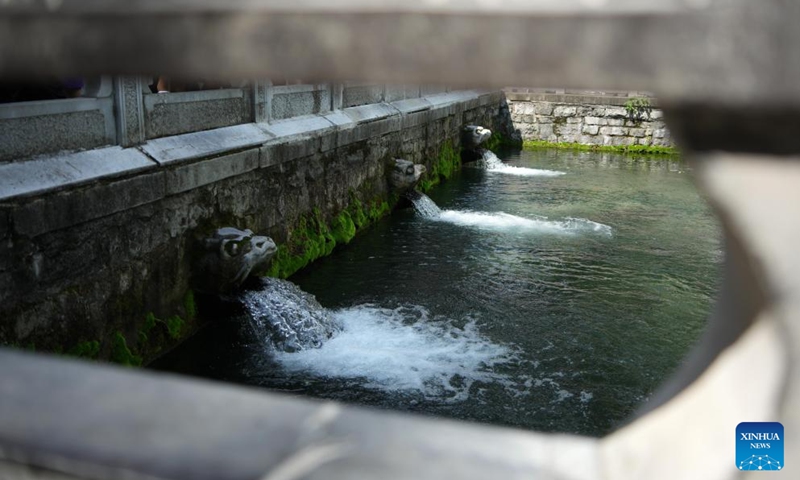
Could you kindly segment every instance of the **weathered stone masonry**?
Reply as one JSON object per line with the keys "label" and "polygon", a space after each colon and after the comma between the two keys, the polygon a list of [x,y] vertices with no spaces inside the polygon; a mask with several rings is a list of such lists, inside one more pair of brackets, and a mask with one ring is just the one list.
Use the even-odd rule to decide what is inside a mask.
{"label": "weathered stone masonry", "polygon": [[[146,140],[129,149],[118,146],[11,161],[0,166],[0,343],[115,360],[122,363],[146,362],[190,333],[196,326],[194,298],[190,283],[192,241],[200,234],[222,226],[245,228],[273,237],[296,262],[308,242],[320,240],[328,247],[349,239],[333,231],[339,223],[359,228],[389,212],[392,200],[385,178],[394,158],[404,158],[433,167],[446,144],[457,149],[463,124],[475,122],[494,128],[507,113],[502,92],[460,91],[345,108],[334,105],[322,112],[278,120],[242,124]],[[137,111],[145,132],[153,132],[144,109]],[[273,104],[283,118],[287,115],[283,105]],[[134,127],[127,134],[141,137]]]}
{"label": "weathered stone masonry", "polygon": [[[593,94],[545,93],[530,89],[508,89],[507,94],[511,116],[515,126],[519,129],[524,140],[557,143],[578,143],[586,145],[613,146],[630,146],[634,145],[668,147],[673,146],[673,142],[664,122],[662,111],[655,107],[646,114],[632,116],[624,105],[638,97]],[[655,104],[653,98],[647,101]]]}

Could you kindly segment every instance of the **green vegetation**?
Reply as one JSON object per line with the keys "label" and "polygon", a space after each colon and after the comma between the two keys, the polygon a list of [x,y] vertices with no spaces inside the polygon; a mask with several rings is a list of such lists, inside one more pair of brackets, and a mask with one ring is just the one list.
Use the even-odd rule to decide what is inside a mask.
{"label": "green vegetation", "polygon": [[441,147],[439,153],[432,163],[430,168],[423,179],[419,182],[419,187],[423,192],[427,192],[434,186],[440,183],[440,181],[448,179],[460,168],[461,162],[460,154],[454,148],[452,142],[448,140]]}
{"label": "green vegetation", "polygon": [[331,253],[335,247],[336,241],[331,230],[324,221],[319,209],[314,209],[312,214],[300,217],[295,228],[291,230],[290,241],[279,246],[276,254],[273,258],[267,275],[281,278],[285,278],[304,267],[314,260]]}
{"label": "green vegetation", "polygon": [[356,233],[388,214],[391,210],[390,204],[396,203],[397,199],[393,198],[387,201],[377,197],[365,205],[356,195],[354,191],[350,193],[351,202],[349,206],[328,224],[319,210],[315,208],[312,213],[299,218],[295,227],[291,232],[289,241],[278,246],[278,250],[272,260],[266,275],[279,278],[287,278],[317,259],[329,255],[337,245],[347,244],[355,237]]}
{"label": "green vegetation", "polygon": [[484,143],[484,147],[496,153],[499,148],[504,147],[520,147],[521,145],[517,142],[515,142],[499,133],[500,132],[493,132],[489,140]]}
{"label": "green vegetation", "polygon": [[332,221],[331,229],[333,237],[337,244],[347,244],[355,237],[356,231],[356,226],[349,212],[345,210]]}
{"label": "green vegetation", "polygon": [[145,321],[143,325],[140,329],[138,333],[138,340],[139,344],[146,344],[149,339],[148,335],[155,326],[157,321],[159,321],[151,311],[145,316]]}
{"label": "green vegetation", "polygon": [[142,362],[142,358],[132,353],[128,346],[125,338],[121,332],[116,332],[112,339],[111,360],[116,363],[127,366],[141,366]]}
{"label": "green vegetation", "polygon": [[346,210],[350,215],[354,223],[357,230],[364,228],[369,225],[369,219],[365,211],[363,204],[354,191],[350,191],[350,203]]}
{"label": "green vegetation", "polygon": [[87,341],[81,342],[69,349],[66,353],[66,355],[80,358],[95,359],[98,357],[100,350],[100,342],[96,340],[92,341]]}
{"label": "green vegetation", "polygon": [[[140,352],[147,351],[152,351],[156,352],[160,351],[163,346],[152,334],[157,324],[164,325],[166,335],[171,339],[176,340],[181,339],[186,330],[187,321],[178,315],[173,315],[166,320],[162,320],[156,317],[153,312],[149,312],[145,317],[144,323],[138,332],[138,339],[137,348]],[[187,318],[191,321],[196,317],[196,309],[193,292],[189,290],[184,298],[184,307]]]}
{"label": "green vegetation", "polygon": [[187,319],[190,321],[194,320],[196,318],[197,312],[195,301],[194,294],[192,290],[188,290],[184,298],[184,308]]}
{"label": "green vegetation", "polygon": [[166,320],[166,324],[168,332],[169,337],[175,340],[180,339],[185,325],[184,321],[181,317],[177,315],[173,315]]}
{"label": "green vegetation", "polygon": [[524,149],[559,149],[583,151],[606,152],[613,153],[647,155],[674,156],[680,155],[680,151],[676,148],[672,147],[652,146],[637,145],[625,146],[588,145],[576,143],[559,143],[543,141],[525,141],[523,145]]}
{"label": "green vegetation", "polygon": [[645,118],[649,119],[653,107],[648,98],[633,98],[625,101],[624,107],[630,120],[637,122],[641,121]]}

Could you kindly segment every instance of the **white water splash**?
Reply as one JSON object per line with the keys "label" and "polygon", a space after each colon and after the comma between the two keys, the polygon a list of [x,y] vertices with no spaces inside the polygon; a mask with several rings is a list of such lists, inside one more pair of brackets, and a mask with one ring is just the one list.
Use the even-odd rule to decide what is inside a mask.
{"label": "white water splash", "polygon": [[577,218],[570,218],[560,221],[556,221],[544,219],[534,219],[526,218],[501,212],[492,213],[480,212],[445,210],[434,220],[462,226],[474,227],[489,230],[514,231],[522,231],[570,235],[585,232],[593,232],[611,236],[613,230],[609,226],[588,220]]}
{"label": "white water splash", "polygon": [[500,212],[491,213],[466,211],[442,210],[427,196],[418,192],[411,200],[417,212],[423,217],[434,221],[448,223],[461,226],[500,231],[523,231],[569,235],[584,232],[596,233],[608,236],[613,235],[613,229],[609,226],[586,219],[569,217],[560,221],[548,220],[544,218],[531,219]]}
{"label": "white water splash", "polygon": [[566,172],[542,169],[536,169],[524,167],[517,167],[504,164],[494,153],[489,150],[485,150],[481,162],[485,166],[487,170],[492,172],[519,176],[530,177],[536,176],[553,177],[565,175]]}
{"label": "white water splash", "polygon": [[284,351],[294,351],[317,348],[339,331],[341,327],[328,310],[321,306],[313,295],[303,291],[291,282],[264,276],[261,289],[243,293],[240,298],[247,313],[254,333],[261,344],[268,348]]}
{"label": "white water splash", "polygon": [[408,306],[392,309],[379,308],[369,304],[332,312],[343,330],[318,348],[292,352],[276,352],[276,359],[287,372],[356,381],[363,387],[389,392],[422,394],[425,398],[448,402],[464,401],[469,397],[472,385],[476,383],[498,383],[513,394],[523,394],[528,389],[523,382],[517,382],[495,370],[503,364],[518,360],[516,351],[510,347],[493,343],[480,333],[474,321],[470,321],[462,328],[445,319],[432,317],[424,307]]}
{"label": "white water splash", "polygon": [[435,202],[426,195],[415,191],[416,195],[410,198],[414,207],[415,211],[425,218],[437,218],[442,214],[442,210],[435,204]]}

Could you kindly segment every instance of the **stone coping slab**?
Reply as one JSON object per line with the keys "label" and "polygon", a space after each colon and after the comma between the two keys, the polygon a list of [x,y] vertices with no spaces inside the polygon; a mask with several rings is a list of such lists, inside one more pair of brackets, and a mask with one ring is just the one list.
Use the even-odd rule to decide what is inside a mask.
{"label": "stone coping slab", "polygon": [[271,136],[274,141],[282,141],[289,137],[300,135],[307,135],[315,132],[331,128],[335,125],[325,118],[325,116],[315,115],[305,115],[307,116],[296,117],[267,124],[259,124],[259,128]]}
{"label": "stone coping slab", "polygon": [[[557,94],[545,93],[523,92],[506,92],[506,96],[509,101],[519,101],[542,102],[592,105],[600,105],[623,106],[634,97],[575,94]],[[646,98],[652,106],[656,107],[658,102],[655,98],[642,96]]]}
{"label": "stone coping slab", "polygon": [[260,146],[275,136],[259,128],[254,124],[246,124],[220,128],[212,130],[183,134],[151,140],[139,147],[161,165],[167,165],[171,163],[213,156],[231,151]]}
{"label": "stone coping slab", "polygon": [[45,193],[66,188],[80,186],[99,179],[128,175],[157,167],[156,163],[139,150],[116,146],[74,153],[56,155],[22,162],[16,162],[0,165],[0,201],[6,201],[11,199]]}
{"label": "stone coping slab", "polygon": [[360,123],[364,123],[371,122],[387,118],[393,116],[399,115],[401,112],[389,104],[383,103],[379,103],[375,104],[371,104],[346,108],[342,110],[342,113],[350,118],[353,122]]}
{"label": "stone coping slab", "polygon": [[411,99],[399,100],[391,103],[392,106],[404,114],[417,112],[420,111],[432,109],[433,104],[424,98],[413,98]]}

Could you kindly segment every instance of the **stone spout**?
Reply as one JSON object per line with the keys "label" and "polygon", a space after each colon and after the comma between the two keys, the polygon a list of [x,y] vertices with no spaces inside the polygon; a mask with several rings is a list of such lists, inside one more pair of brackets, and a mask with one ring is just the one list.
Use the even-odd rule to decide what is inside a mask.
{"label": "stone spout", "polygon": [[217,230],[209,237],[201,239],[193,268],[193,287],[199,291],[212,294],[229,293],[239,288],[251,274],[264,270],[278,249],[270,237],[255,235],[249,228],[243,231],[232,227],[225,227]]}
{"label": "stone spout", "polygon": [[490,129],[475,125],[466,125],[461,132],[461,155],[462,163],[466,164],[482,160],[484,149],[480,146],[484,143],[491,137],[492,133]]}
{"label": "stone spout", "polygon": [[481,126],[473,125],[467,125],[462,130],[462,136],[461,140],[462,148],[466,150],[474,150],[478,148],[491,137],[492,131]]}
{"label": "stone spout", "polygon": [[415,164],[410,161],[402,159],[396,159],[394,166],[390,174],[389,180],[392,190],[401,194],[414,189],[414,188],[420,180],[422,174],[426,172],[426,166],[419,164]]}

